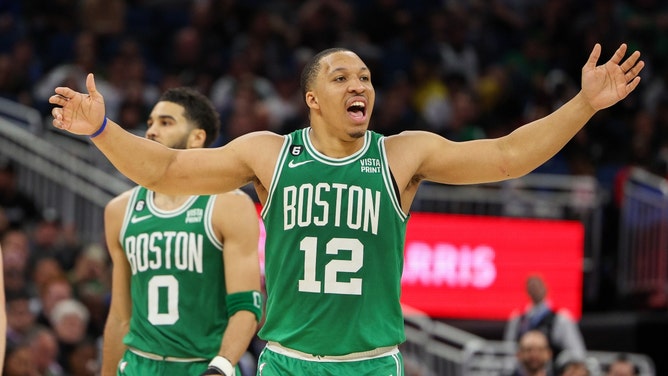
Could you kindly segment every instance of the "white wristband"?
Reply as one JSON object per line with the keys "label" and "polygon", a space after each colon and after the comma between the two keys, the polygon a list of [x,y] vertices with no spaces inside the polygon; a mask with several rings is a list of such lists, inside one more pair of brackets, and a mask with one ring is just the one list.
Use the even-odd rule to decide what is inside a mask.
{"label": "white wristband", "polygon": [[210,367],[214,367],[221,371],[226,376],[235,376],[235,368],[227,358],[218,355],[211,360],[209,364]]}

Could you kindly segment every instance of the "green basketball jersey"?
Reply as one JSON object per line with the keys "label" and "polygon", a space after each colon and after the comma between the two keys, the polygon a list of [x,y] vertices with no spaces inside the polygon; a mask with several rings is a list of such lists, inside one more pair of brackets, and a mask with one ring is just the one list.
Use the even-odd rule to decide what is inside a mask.
{"label": "green basketball jersey", "polygon": [[277,342],[286,347],[315,355],[340,355],[399,344],[405,340],[403,318],[400,303],[400,282],[403,266],[403,254],[407,215],[402,211],[395,192],[385,153],[383,136],[368,130],[364,138],[364,147],[349,157],[338,159],[330,158],[318,152],[310,142],[308,127],[286,135],[273,175],[268,199],[261,213],[266,229],[265,251],[267,300],[266,321],[259,334],[265,340]]}
{"label": "green basketball jersey", "polygon": [[120,235],[120,239],[131,269],[131,287],[132,313],[129,332],[123,340],[126,345],[159,355],[186,358],[199,357],[209,359],[217,354],[228,320],[225,300],[226,294],[221,242],[215,237],[211,222],[211,213],[216,196],[192,196],[178,210],[164,211],[154,206],[153,193],[142,187],[135,187],[129,201]]}

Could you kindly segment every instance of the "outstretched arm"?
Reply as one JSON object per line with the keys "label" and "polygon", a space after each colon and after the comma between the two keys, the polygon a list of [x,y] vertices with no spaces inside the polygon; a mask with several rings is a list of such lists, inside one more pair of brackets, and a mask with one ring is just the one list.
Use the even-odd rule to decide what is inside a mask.
{"label": "outstretched arm", "polygon": [[89,74],[86,81],[88,94],[80,93],[66,87],[56,87],[54,95],[50,97],[49,102],[57,106],[52,109],[53,126],[77,135],[92,136],[91,140],[120,172],[138,184],[155,191],[167,194],[209,194],[227,191],[240,187],[251,181],[255,175],[250,163],[256,150],[263,149],[262,140],[256,139],[268,137],[242,137],[225,147],[213,149],[205,148],[178,150],[167,148],[159,143],[134,135],[109,119],[105,118],[104,97],[97,91],[93,75]]}
{"label": "outstretched arm", "polygon": [[411,150],[415,155],[405,157],[406,152],[396,151],[404,158],[396,165],[410,163],[408,174],[415,172],[410,178],[416,177],[420,180],[427,180],[452,184],[471,184],[498,181],[522,176],[532,171],[557,153],[589,120],[597,111],[611,106],[628,96],[640,83],[640,73],[644,65],[637,50],[624,60],[628,47],[623,43],[608,61],[601,65],[596,65],[600,56],[601,46],[596,44],[582,70],[582,87],[580,92],[563,106],[547,116],[520,127],[508,135],[495,139],[477,140],[458,143],[424,132],[411,132],[400,135],[401,142],[396,142],[396,147],[392,146],[393,141],[388,137],[388,151],[395,149]]}
{"label": "outstretched arm", "polygon": [[645,64],[640,58],[640,52],[636,51],[623,61],[627,48],[626,44],[622,44],[605,64],[596,66],[601,50],[600,44],[596,44],[582,69],[581,90],[575,97],[550,115],[519,128],[506,137],[499,140],[499,148],[503,152],[509,167],[503,170],[510,177],[517,177],[529,173],[552,157],[560,150],[575,136],[597,111],[610,107],[628,96],[639,84],[641,79],[639,75]]}

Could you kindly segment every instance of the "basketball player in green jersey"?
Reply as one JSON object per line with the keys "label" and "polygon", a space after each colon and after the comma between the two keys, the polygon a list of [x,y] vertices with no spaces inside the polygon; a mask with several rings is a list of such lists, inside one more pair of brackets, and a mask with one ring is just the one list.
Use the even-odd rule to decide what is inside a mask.
{"label": "basketball player in green jersey", "polygon": [[508,135],[495,139],[453,142],[428,131],[407,131],[387,138],[368,130],[375,99],[370,70],[356,54],[346,49],[331,49],[318,53],[303,69],[301,84],[310,119],[309,127],[284,136],[268,132],[255,132],[240,137],[217,149],[172,150],[136,137],[105,117],[104,99],[96,89],[92,75],[87,76],[88,95],[59,86],[51,98],[54,127],[89,136],[93,142],[121,172],[138,183],[167,194],[206,194],[231,190],[253,181],[263,207],[262,214],[266,226],[265,265],[268,298],[266,320],[258,335],[269,342],[259,359],[258,376],[352,375],[403,375],[403,361],[397,347],[405,338],[399,297],[405,230],[411,205],[421,181],[455,184],[485,183],[519,177],[532,171],[559,151],[596,112],[619,102],[638,86],[643,63],[637,50],[625,59],[628,47],[623,43],[606,63],[596,66],[602,47],[596,44],[582,70],[582,90],[552,114],[522,126]]}
{"label": "basketball player in green jersey", "polygon": [[[254,203],[249,196],[238,190],[211,196],[166,195],[138,186],[109,201],[105,211],[105,235],[113,263],[113,281],[111,306],[104,333],[103,350],[103,375],[239,375],[235,367],[255,334],[262,309],[258,253],[259,225]],[[206,97],[191,89],[177,88],[166,91],[152,110],[147,123],[146,138],[169,147],[180,149],[208,147],[215,138],[219,129],[218,115]]]}

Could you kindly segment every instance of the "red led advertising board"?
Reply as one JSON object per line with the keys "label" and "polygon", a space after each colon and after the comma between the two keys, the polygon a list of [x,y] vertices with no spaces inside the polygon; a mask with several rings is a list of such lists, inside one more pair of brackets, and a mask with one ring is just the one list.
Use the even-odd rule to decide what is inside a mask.
{"label": "red led advertising board", "polygon": [[[481,216],[469,216],[414,212],[409,219],[406,236],[405,261],[402,282],[402,303],[425,313],[432,317],[443,318],[494,320],[506,320],[513,311],[523,307],[529,303],[525,288],[526,278],[532,274],[540,274],[547,284],[549,301],[557,308],[566,308],[576,319],[581,317],[582,275],[584,231],[581,223],[574,221],[560,221]],[[261,265],[264,272],[264,226],[261,226],[260,253]]]}
{"label": "red led advertising board", "polygon": [[506,320],[513,310],[523,307],[529,303],[524,284],[528,275],[536,273],[542,275],[548,288],[548,298],[555,308],[566,308],[576,319],[581,316],[582,275],[584,232],[582,224],[574,221],[555,221],[498,217],[448,215],[427,213],[412,213],[408,223],[406,242],[404,272],[402,282],[402,303],[423,311],[433,317],[496,320]]}

